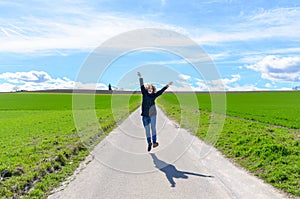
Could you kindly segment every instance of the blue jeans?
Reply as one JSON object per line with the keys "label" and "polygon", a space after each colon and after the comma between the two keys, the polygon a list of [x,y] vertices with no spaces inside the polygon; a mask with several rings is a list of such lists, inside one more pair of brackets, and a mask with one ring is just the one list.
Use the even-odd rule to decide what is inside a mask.
{"label": "blue jeans", "polygon": [[152,135],[152,140],[154,144],[156,141],[156,116],[146,117],[148,116],[142,116],[142,119],[146,134],[148,144],[152,143],[151,142],[150,127],[151,125]]}

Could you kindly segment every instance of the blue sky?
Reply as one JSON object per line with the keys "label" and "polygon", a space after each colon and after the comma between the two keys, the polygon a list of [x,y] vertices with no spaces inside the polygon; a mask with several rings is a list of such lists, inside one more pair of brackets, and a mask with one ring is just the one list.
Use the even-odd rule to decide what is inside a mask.
{"label": "blue sky", "polygon": [[[219,77],[213,81],[223,83],[225,90],[232,91],[251,90],[290,90],[294,87],[300,85],[300,1],[272,0],[257,0],[253,1],[235,0],[192,0],[188,1],[176,0],[143,0],[137,1],[103,0],[93,1],[74,0],[48,1],[30,0],[26,1],[8,0],[0,0],[0,92],[20,90],[34,90],[64,88],[73,88],[77,81],[77,77],[82,67],[96,48],[106,41],[125,32],[143,28],[158,28],[177,32],[195,41],[211,59],[219,73]],[[173,90],[207,90],[207,82],[204,77],[197,73],[183,58],[167,52],[159,51],[136,50],[116,59],[99,78],[97,82],[97,89],[106,89],[109,82],[117,89],[138,89],[138,83],[134,75],[138,70],[142,70],[146,82],[152,82],[161,85],[174,80]],[[82,83],[82,88],[91,88],[94,86]],[[130,85],[133,81],[137,84]]]}

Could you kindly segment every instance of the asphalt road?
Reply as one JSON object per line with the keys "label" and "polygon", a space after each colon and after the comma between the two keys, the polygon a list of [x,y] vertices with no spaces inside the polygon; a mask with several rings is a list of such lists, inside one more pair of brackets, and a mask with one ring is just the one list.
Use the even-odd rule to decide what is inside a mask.
{"label": "asphalt road", "polygon": [[157,128],[159,146],[147,153],[147,145],[140,115],[140,108],[125,120],[119,127],[114,130],[91,152],[93,159],[64,189],[49,196],[49,199],[64,198],[81,198],[85,199],[106,198],[120,198],[124,199],[141,198],[203,198],[207,199],[246,198],[252,199],[257,198],[261,199],[266,198],[274,199],[279,198],[287,198],[287,196],[240,168],[236,166],[230,161],[222,156],[217,150],[210,146],[205,144],[186,130],[179,128],[175,122],[171,121],[158,109]]}

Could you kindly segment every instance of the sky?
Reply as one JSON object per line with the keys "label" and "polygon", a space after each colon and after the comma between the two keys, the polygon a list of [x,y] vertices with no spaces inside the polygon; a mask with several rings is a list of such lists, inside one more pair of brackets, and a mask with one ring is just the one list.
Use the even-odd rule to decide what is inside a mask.
{"label": "sky", "polygon": [[[170,81],[174,82],[172,90],[184,90],[205,91],[213,89],[231,91],[282,90],[291,90],[300,84],[300,0],[256,0],[252,1],[240,0],[135,0],[91,0],[87,1],[79,0],[42,1],[38,0],[0,0],[0,92],[8,92],[22,90],[68,89],[76,88],[107,89],[108,84],[112,85],[113,89],[134,90],[139,88],[136,72],[140,71],[144,77],[144,81],[162,86]],[[102,60],[95,59],[98,48],[102,46],[108,41],[118,41],[120,35],[138,30],[147,30],[151,28],[160,29],[176,33],[192,40],[203,50],[202,55],[198,54],[195,59],[205,56],[210,59],[211,64],[207,65],[203,63],[201,67],[217,72],[213,79],[209,78],[195,67],[193,62],[189,62],[186,57],[172,52],[163,46],[157,49],[137,48],[122,54],[110,54],[106,52],[108,56],[115,56],[115,60],[106,66],[100,66]],[[96,77],[95,82],[84,82],[79,78],[86,66],[93,57],[94,65],[90,72]],[[171,36],[164,39],[174,46],[176,42]],[[125,41],[114,44],[120,48],[128,43]],[[135,39],[139,39],[142,43],[147,42],[148,38],[140,37]],[[162,36],[157,33],[156,37]]]}

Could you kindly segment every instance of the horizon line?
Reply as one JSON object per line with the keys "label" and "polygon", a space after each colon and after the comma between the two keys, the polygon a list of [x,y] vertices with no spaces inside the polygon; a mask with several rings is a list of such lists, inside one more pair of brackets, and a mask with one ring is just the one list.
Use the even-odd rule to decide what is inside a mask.
{"label": "horizon line", "polygon": [[[105,90],[85,89],[46,89],[44,90],[34,90],[32,91],[28,90],[10,91],[4,92],[0,92],[1,93],[73,93],[94,94],[139,94],[142,92],[138,90]],[[290,89],[292,90],[252,90],[228,91],[166,91],[163,93],[169,94],[173,94],[171,93],[178,94],[189,94],[194,93],[198,94],[215,93],[237,93],[258,92],[299,92],[300,90],[294,89]]]}

